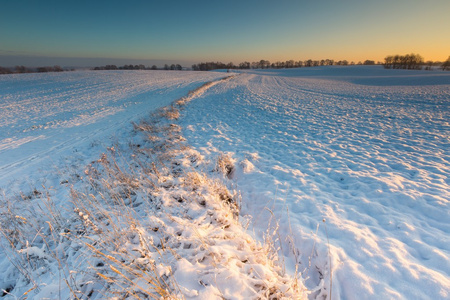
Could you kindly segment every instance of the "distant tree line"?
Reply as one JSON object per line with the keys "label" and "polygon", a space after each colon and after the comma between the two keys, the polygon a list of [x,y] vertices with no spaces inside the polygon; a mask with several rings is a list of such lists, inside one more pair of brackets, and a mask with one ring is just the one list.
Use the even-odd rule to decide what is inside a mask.
{"label": "distant tree line", "polygon": [[443,70],[450,70],[450,58],[444,63],[437,61],[438,62],[427,61],[425,64],[422,57],[417,54],[387,56],[384,63],[379,61],[370,60],[360,61],[356,63],[345,60],[341,60],[337,61],[330,59],[314,60],[310,59],[303,61],[288,60],[283,62],[282,61],[272,62],[265,60],[261,60],[254,62],[250,62],[246,61],[235,65],[231,62],[226,64],[221,62],[203,62],[192,65],[192,70],[197,71],[207,71],[221,69],[270,69],[296,68],[307,67],[328,66],[339,65],[337,66],[360,65],[382,65],[386,68],[401,69],[421,69],[424,64],[427,70],[431,70],[431,66],[441,66]]}
{"label": "distant tree line", "polygon": [[174,65],[176,64],[171,64],[170,66],[166,64],[164,66],[164,70],[181,70],[183,69],[181,65],[178,64]]}
{"label": "distant tree line", "polygon": [[192,69],[195,71],[207,71],[219,69],[233,69],[236,67],[232,64],[234,63],[225,64],[221,62],[204,62],[206,63],[201,63],[192,65]]}
{"label": "distant tree line", "polygon": [[119,67],[118,67],[115,65],[109,65],[97,67],[94,67],[93,70],[145,70],[146,68],[145,66],[141,64],[139,65],[133,65],[129,64],[131,65],[126,65]]}
{"label": "distant tree line", "polygon": [[179,64],[170,64],[172,65],[165,64],[163,68],[159,68],[155,65],[150,66],[152,67],[147,67],[141,64],[137,65],[133,65],[129,64],[131,65],[126,65],[118,67],[115,65],[109,65],[97,67],[95,67],[91,70],[183,70],[183,67]]}
{"label": "distant tree line", "polygon": [[[269,69],[296,68],[307,67],[328,66],[339,65],[337,66],[360,65],[382,65],[388,69],[421,69],[424,65],[426,70],[431,70],[433,66],[440,66],[442,70],[450,70],[450,56],[445,62],[433,61],[424,62],[423,58],[418,54],[407,54],[405,55],[390,55],[386,57],[384,63],[371,60],[360,61],[356,63],[345,60],[336,61],[331,59],[296,61],[292,60],[272,62],[265,60],[261,60],[254,62],[250,62],[246,61],[235,65],[231,62],[226,64],[221,62],[204,62],[192,65],[192,70],[197,71],[207,71],[221,69]],[[161,69],[154,65],[147,67],[142,64],[136,65],[129,64],[123,66],[109,65],[91,68],[94,70],[180,70],[187,69],[178,64],[165,64]],[[13,68],[0,67],[0,74],[28,73],[41,72],[57,72],[68,71],[57,65],[34,68],[28,68],[24,66],[16,66]]]}
{"label": "distant tree line", "polygon": [[399,55],[390,55],[385,58],[384,67],[384,68],[389,69],[407,69],[420,70],[425,63],[423,57],[418,54],[411,53],[413,54]]}
{"label": "distant tree line", "polygon": [[443,70],[450,70],[450,56],[445,62],[435,61],[436,62],[430,61],[424,62],[424,59],[418,54],[407,54],[405,55],[390,55],[386,57],[383,66],[387,69],[403,69],[418,70],[422,70],[424,66],[426,70],[432,70],[432,66],[439,66]]}
{"label": "distant tree line", "polygon": [[57,72],[68,71],[64,69],[57,65],[53,66],[49,66],[33,68],[29,68],[24,66],[16,66],[13,68],[0,67],[0,74],[8,74],[27,73],[34,73],[39,72],[37,73],[50,72]]}
{"label": "distant tree line", "polygon": [[231,62],[227,64],[220,62],[203,62],[196,64],[192,65],[192,69],[196,71],[207,71],[219,69],[270,69],[295,68],[308,67],[325,66],[338,65],[342,66],[353,65],[368,65],[383,64],[380,62],[375,63],[375,61],[369,60],[362,62],[354,63],[356,62],[350,62],[350,63],[346,60],[334,61],[336,60],[329,59],[315,60],[309,59],[304,61],[300,61],[288,60],[283,62],[279,61],[271,63],[270,61],[266,60],[262,60],[254,62],[250,62],[246,61],[235,65]]}

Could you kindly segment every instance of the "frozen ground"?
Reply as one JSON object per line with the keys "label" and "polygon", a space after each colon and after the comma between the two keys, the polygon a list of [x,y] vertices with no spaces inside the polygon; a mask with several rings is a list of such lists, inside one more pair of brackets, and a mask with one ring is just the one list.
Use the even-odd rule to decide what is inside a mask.
{"label": "frozen ground", "polygon": [[[225,73],[177,72],[81,72],[1,77],[2,133],[0,192],[0,297],[11,299],[146,299],[150,298],[183,299],[217,299],[280,298],[297,299],[306,297],[306,290],[297,274],[287,274],[277,260],[278,255],[273,242],[258,241],[248,234],[239,219],[240,195],[231,185],[227,186],[227,160],[206,160],[186,143],[177,122],[180,110],[215,84],[222,84]],[[273,233],[266,240],[273,239]]]}
{"label": "frozen ground", "polygon": [[[280,232],[284,235],[285,243],[283,250],[290,259],[287,265],[294,266],[295,260],[289,252],[290,239],[299,252],[299,259],[308,287],[313,290],[323,278],[325,288],[329,287],[332,278],[332,299],[448,299],[450,291],[450,82],[450,74],[441,72],[421,72],[386,70],[370,67],[357,67],[345,68],[329,68],[255,71],[251,74],[245,73],[225,84],[217,85],[190,104],[183,121],[188,142],[203,153],[213,156],[219,151],[230,153],[238,167],[233,178],[244,199],[244,212],[252,216],[256,232],[264,231],[270,218],[269,207],[280,223]],[[331,254],[331,277],[328,246]]]}
{"label": "frozen ground", "polygon": [[[170,287],[177,286],[175,294],[195,299],[228,298],[232,299],[247,298],[252,294],[266,297],[278,290],[293,299],[293,291],[304,292],[302,284],[292,287],[292,276],[300,272],[311,299],[399,299],[448,299],[450,291],[450,152],[450,73],[408,71],[356,66],[254,71],[241,74],[225,81],[216,81],[226,74],[211,72],[81,72],[0,76],[0,189],[6,200],[21,193],[17,206],[24,211],[12,218],[14,224],[26,227],[21,218],[36,215],[27,205],[49,204],[48,195],[73,226],[84,226],[79,236],[47,245],[41,239],[45,227],[53,235],[47,214],[35,222],[43,227],[29,239],[16,237],[21,248],[16,257],[25,264],[13,269],[6,257],[0,262],[0,285],[16,296],[55,297],[75,294],[99,298],[127,283],[117,272],[105,271],[98,259],[102,251],[133,265],[133,255],[117,256],[121,249],[133,249],[144,255],[138,259],[151,261],[159,277],[166,278]],[[170,104],[208,80],[215,83],[188,97],[191,101],[180,107],[181,117],[134,128],[130,125],[158,108]],[[133,208],[133,215],[106,213],[89,199],[115,199],[123,190],[124,182],[132,182],[133,189],[121,209]],[[219,199],[241,200],[240,221],[261,244],[253,240],[231,216],[235,211],[220,203]],[[170,260],[173,255],[140,248],[143,240],[155,240],[155,249],[164,249],[159,239],[164,240],[183,259]],[[102,223],[94,224],[100,217],[118,219],[114,231]],[[21,267],[41,279],[33,282],[13,271]],[[64,209],[78,201],[82,204],[75,219]],[[149,159],[162,163],[149,171],[139,165]],[[277,248],[289,278],[275,265]],[[70,291],[62,278],[70,279],[81,291]],[[67,265],[61,268],[58,251],[66,252]],[[94,251],[97,260],[80,255],[99,245]],[[116,241],[117,229],[126,237],[122,244]],[[170,129],[164,135],[153,137],[158,128]],[[3,213],[17,207],[15,202],[2,207]],[[128,168],[134,169],[130,178],[122,174]],[[143,148],[164,150],[151,154]],[[108,285],[101,284],[101,275],[107,277]],[[168,147],[162,140],[181,145]],[[133,220],[131,228],[122,220]],[[133,288],[147,286],[138,281]],[[103,230],[105,238],[99,238],[98,231]],[[121,161],[115,169],[114,158]],[[121,159],[115,158],[120,148]]]}
{"label": "frozen ground", "polygon": [[35,175],[37,170],[59,165],[59,159],[71,156],[84,157],[88,161],[99,154],[107,146],[111,145],[111,140],[130,130],[132,122],[136,122],[157,108],[167,105],[205,82],[223,77],[223,74],[212,73],[174,72],[74,72],[0,76],[0,187],[13,188],[8,184],[18,185],[17,177],[22,182],[29,180],[34,181],[40,177]]}

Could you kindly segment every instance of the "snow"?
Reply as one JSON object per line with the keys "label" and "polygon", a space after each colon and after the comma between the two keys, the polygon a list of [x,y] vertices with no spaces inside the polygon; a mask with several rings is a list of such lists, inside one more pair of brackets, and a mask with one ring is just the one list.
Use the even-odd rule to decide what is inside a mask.
{"label": "snow", "polygon": [[189,299],[244,299],[269,296],[318,299],[446,299],[450,296],[450,106],[450,73],[438,71],[385,70],[379,66],[335,67],[240,71],[232,78],[220,79],[233,74],[218,72],[112,71],[6,75],[0,76],[0,174],[2,245],[0,252],[0,287],[6,297],[57,298],[89,297],[98,300],[127,290],[123,297],[163,294],[148,278],[156,281],[173,296]]}
{"label": "snow", "polygon": [[131,122],[136,122],[157,108],[167,105],[205,82],[223,77],[223,74],[211,73],[198,74],[191,72],[148,72],[110,71],[87,72],[78,71],[59,73],[0,76],[0,156],[0,187],[18,178],[28,177],[27,180],[34,181],[39,176],[29,176],[28,174],[59,164],[58,158],[77,155],[88,161],[101,153],[102,149],[97,149],[97,153],[93,153],[94,146],[104,144],[103,148],[110,145],[112,138],[131,128]]}
{"label": "snow", "polygon": [[[305,284],[312,290],[324,279],[323,289],[327,289],[332,279],[332,299],[446,299],[450,292],[450,237],[450,193],[449,181],[450,167],[450,74],[442,72],[420,72],[384,70],[380,67],[331,67],[327,68],[250,71],[212,89],[191,103],[183,118],[186,138],[200,152],[212,157],[223,151],[232,156],[239,167],[233,176],[233,181],[242,194],[245,214],[251,215],[254,229],[260,236],[268,225],[269,213],[264,209],[269,207],[280,224],[280,229],[287,246],[291,237],[298,252],[302,270],[308,277]],[[289,260],[286,267],[295,266],[295,260],[286,245],[284,251]],[[328,259],[328,246],[332,255]]]}

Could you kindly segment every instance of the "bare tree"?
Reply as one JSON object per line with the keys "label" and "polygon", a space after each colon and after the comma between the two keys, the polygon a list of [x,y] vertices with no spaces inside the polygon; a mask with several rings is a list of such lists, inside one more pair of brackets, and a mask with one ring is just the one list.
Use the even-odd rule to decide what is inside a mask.
{"label": "bare tree", "polygon": [[363,64],[366,65],[375,65],[375,61],[371,60],[365,60]]}
{"label": "bare tree", "polygon": [[443,63],[441,67],[442,69],[442,70],[446,71],[444,70],[450,71],[450,55],[447,60]]}
{"label": "bare tree", "polygon": [[308,59],[305,63],[305,67],[312,67],[313,65],[313,61],[310,59]]}
{"label": "bare tree", "polygon": [[411,53],[413,54],[400,55],[388,56],[385,58],[384,67],[388,69],[392,68],[395,69],[421,69],[424,62],[423,57],[418,54]]}
{"label": "bare tree", "polygon": [[10,74],[13,72],[8,68],[0,67],[0,74]]}
{"label": "bare tree", "polygon": [[250,69],[251,64],[249,64],[251,63],[246,61],[241,63],[240,62],[239,67],[241,69]]}
{"label": "bare tree", "polygon": [[294,60],[289,60],[285,62],[285,68],[293,68],[295,63]]}
{"label": "bare tree", "polygon": [[27,73],[28,71],[28,70],[25,66],[21,65],[23,66],[16,66],[15,68],[15,72],[18,73]]}

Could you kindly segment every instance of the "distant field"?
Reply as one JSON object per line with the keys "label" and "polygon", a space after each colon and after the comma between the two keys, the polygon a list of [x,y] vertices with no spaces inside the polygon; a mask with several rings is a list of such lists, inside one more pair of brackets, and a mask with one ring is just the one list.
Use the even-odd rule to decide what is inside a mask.
{"label": "distant field", "polygon": [[[287,274],[300,274],[312,298],[327,297],[332,280],[332,299],[448,299],[450,295],[450,91],[450,72],[436,71],[385,70],[380,66],[335,66],[299,69],[235,71],[236,76],[225,81],[215,82],[231,74],[220,72],[154,71],[90,71],[44,74],[0,75],[0,190],[3,195],[28,195],[45,185],[56,195],[62,195],[57,204],[64,207],[68,192],[57,172],[69,167],[81,169],[99,160],[100,155],[116,143],[135,145],[132,122],[137,123],[157,109],[170,104],[206,82],[215,81],[213,85],[192,96],[171,126],[180,126],[180,138],[197,153],[190,166],[177,163],[183,175],[191,172],[195,163],[208,165],[225,158],[229,165],[223,183],[241,197],[240,221],[256,239],[262,241],[270,234]],[[175,275],[179,284],[193,295],[210,295],[208,285],[197,283],[206,278]],[[240,294],[223,280],[218,283],[235,298]],[[5,288],[14,277],[9,273],[3,278]],[[183,274],[200,274],[192,260],[192,270]],[[173,199],[184,199],[176,193]]]}
{"label": "distant field", "polygon": [[121,130],[131,128],[131,121],[136,122],[157,108],[167,105],[203,83],[225,76],[217,73],[128,71],[77,71],[60,73],[4,75],[0,76],[0,158],[0,185],[6,184],[10,179],[28,177],[30,171],[35,172],[37,168],[57,163],[56,159],[79,152],[88,152],[89,144],[110,143],[110,137],[120,135]]}

